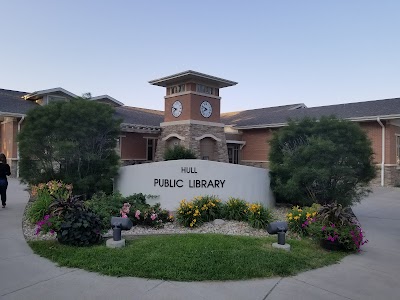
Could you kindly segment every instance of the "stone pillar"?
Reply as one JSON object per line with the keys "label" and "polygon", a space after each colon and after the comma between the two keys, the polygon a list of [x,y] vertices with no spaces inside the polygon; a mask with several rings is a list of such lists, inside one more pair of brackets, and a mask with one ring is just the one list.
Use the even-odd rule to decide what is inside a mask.
{"label": "stone pillar", "polygon": [[221,162],[229,162],[227,147],[224,129],[224,127],[221,123],[221,126],[204,124],[192,123],[182,124],[166,125],[162,126],[162,132],[157,145],[156,156],[155,161],[162,161],[167,144],[166,142],[169,137],[176,137],[180,139],[180,144],[186,148],[189,149],[199,158],[201,157],[200,148],[200,142],[202,138],[209,137],[215,140],[216,138],[215,160]]}

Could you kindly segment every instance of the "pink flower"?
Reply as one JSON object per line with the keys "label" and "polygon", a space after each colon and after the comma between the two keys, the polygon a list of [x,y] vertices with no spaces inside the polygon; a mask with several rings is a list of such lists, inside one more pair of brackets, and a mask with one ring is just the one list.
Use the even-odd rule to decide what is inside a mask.
{"label": "pink flower", "polygon": [[150,218],[154,221],[157,217],[157,216],[158,215],[153,213]]}
{"label": "pink flower", "polygon": [[135,213],[135,219],[136,217],[139,221],[140,217],[140,210],[137,210]]}

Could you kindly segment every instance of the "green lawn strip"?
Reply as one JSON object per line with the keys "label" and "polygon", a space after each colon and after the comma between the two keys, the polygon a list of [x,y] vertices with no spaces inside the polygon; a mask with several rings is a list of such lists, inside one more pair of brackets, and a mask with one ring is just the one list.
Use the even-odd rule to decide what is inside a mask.
{"label": "green lawn strip", "polygon": [[113,276],[128,276],[181,281],[221,280],[233,280],[293,275],[301,272],[335,263],[348,254],[341,252],[329,252],[322,249],[311,240],[289,240],[293,251],[288,252],[272,248],[271,243],[276,241],[276,238],[266,237],[261,238],[212,234],[184,234],[186,235],[147,236],[127,241],[127,246],[121,249],[110,249],[103,245],[88,247],[75,247],[65,246],[53,241],[33,241],[29,242],[34,252],[55,262],[62,266],[78,268]]}

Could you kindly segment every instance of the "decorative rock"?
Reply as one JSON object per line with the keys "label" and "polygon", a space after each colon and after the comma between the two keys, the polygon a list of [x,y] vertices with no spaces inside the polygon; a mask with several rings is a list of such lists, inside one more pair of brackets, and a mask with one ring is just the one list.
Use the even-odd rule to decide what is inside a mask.
{"label": "decorative rock", "polygon": [[273,247],[279,249],[285,250],[286,251],[290,251],[290,244],[287,243],[283,245],[281,245],[277,243],[273,243],[272,246]]}
{"label": "decorative rock", "polygon": [[118,241],[114,241],[113,238],[106,240],[106,246],[110,248],[121,248],[125,246],[125,239],[122,239]]}
{"label": "decorative rock", "polygon": [[215,219],[213,222],[214,225],[221,225],[225,224],[225,221],[222,219]]}

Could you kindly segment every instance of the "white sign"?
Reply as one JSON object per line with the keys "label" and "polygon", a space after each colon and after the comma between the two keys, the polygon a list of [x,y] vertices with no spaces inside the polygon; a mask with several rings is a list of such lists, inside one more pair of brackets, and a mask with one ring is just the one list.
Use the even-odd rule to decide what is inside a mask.
{"label": "white sign", "polygon": [[274,206],[274,198],[270,186],[269,172],[265,169],[233,164],[202,160],[192,160],[176,160],[151,163],[121,167],[119,177],[116,182],[116,188],[123,196],[127,196],[137,193],[155,195],[160,197],[146,200],[150,204],[161,203],[161,207],[168,210],[177,210],[180,200],[185,199],[189,201],[196,196],[211,195],[215,195],[225,202],[231,197],[240,198],[251,203],[260,203],[267,207]]}

